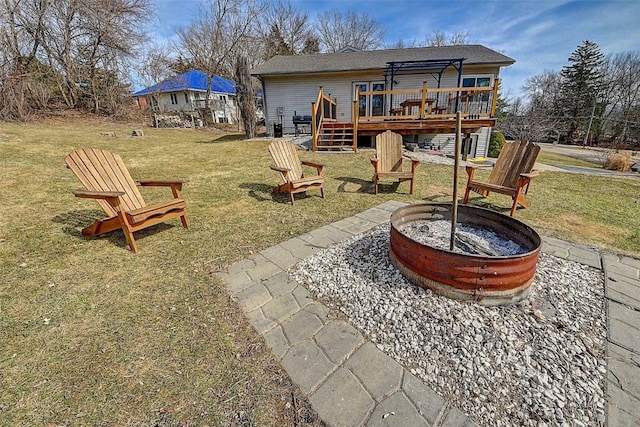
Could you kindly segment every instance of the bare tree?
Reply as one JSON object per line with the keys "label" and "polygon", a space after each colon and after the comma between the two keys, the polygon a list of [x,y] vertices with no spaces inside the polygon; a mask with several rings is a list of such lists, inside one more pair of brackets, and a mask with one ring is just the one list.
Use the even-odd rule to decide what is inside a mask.
{"label": "bare tree", "polygon": [[526,140],[534,142],[541,142],[553,136],[559,135],[558,130],[560,123],[557,113],[561,100],[561,76],[557,73],[548,71],[527,80],[523,88],[528,98],[528,103],[521,96],[508,101],[504,108],[504,114],[497,126],[498,130],[502,131],[506,136],[520,140]]}
{"label": "bare tree", "polygon": [[318,27],[323,50],[327,52],[336,52],[345,47],[349,46],[363,50],[371,50],[383,46],[383,41],[386,31],[382,25],[372,17],[364,12],[358,13],[351,11],[344,13],[335,11],[328,11],[318,15]]}
{"label": "bare tree", "polygon": [[237,98],[241,117],[247,139],[255,138],[256,133],[256,89],[250,71],[247,59],[241,56],[238,56],[235,69],[236,91]]}
{"label": "bare tree", "polygon": [[401,39],[400,39],[395,42],[387,45],[386,46],[387,49],[399,49],[410,48],[419,47],[421,43],[418,43],[416,39],[407,40]]}
{"label": "bare tree", "polygon": [[37,55],[41,45],[44,16],[46,12],[46,5],[36,5],[17,0],[3,0],[0,6],[0,93],[3,101],[0,110],[0,118],[23,119],[28,115],[31,108],[28,92],[31,82],[34,78],[33,67],[38,65]]}
{"label": "bare tree", "polygon": [[609,107],[607,112],[604,113],[606,117],[612,119],[614,124],[612,129],[615,137],[621,141],[626,141],[629,137],[631,124],[638,121],[638,108],[640,105],[640,52],[637,51],[633,52],[624,52],[614,55],[606,56],[604,74],[607,78],[607,87],[602,96],[606,98],[606,102]]}
{"label": "bare tree", "polygon": [[0,15],[2,22],[0,33],[0,57],[2,61],[2,80],[11,82],[10,86],[3,84],[3,91],[11,90],[17,103],[3,109],[3,116],[7,115],[7,108],[17,114],[26,109],[42,109],[54,92],[52,88],[57,85],[56,95],[68,107],[84,106],[83,101],[95,112],[102,112],[105,108],[110,112],[122,107],[124,97],[128,95],[128,86],[123,83],[127,74],[125,64],[136,54],[133,47],[141,45],[144,35],[142,24],[149,14],[149,0],[58,0],[54,1],[34,0],[2,0],[0,4]]}
{"label": "bare tree", "polygon": [[434,46],[434,47],[450,45],[463,45],[467,43],[469,34],[468,32],[455,32],[450,34],[437,30],[433,30],[431,36],[425,38],[425,45],[428,46]]}
{"label": "bare tree", "polygon": [[154,45],[149,48],[144,55],[139,68],[138,74],[143,84],[151,94],[148,97],[149,107],[157,107],[162,113],[163,106],[160,102],[160,96],[162,92],[162,83],[172,77],[173,73],[173,63],[169,49],[166,45]]}
{"label": "bare tree", "polygon": [[200,13],[197,19],[188,26],[177,31],[178,41],[177,49],[181,53],[183,61],[191,67],[207,74],[207,91],[205,101],[205,108],[210,110],[210,88],[211,78],[215,75],[230,77],[234,75],[236,57],[247,49],[248,40],[256,30],[254,26],[265,7],[256,0],[206,0],[200,7]]}
{"label": "bare tree", "polygon": [[290,1],[285,1],[281,0],[269,5],[262,17],[263,21],[261,27],[264,28],[262,35],[265,45],[264,59],[266,60],[276,55],[290,55],[304,53],[317,53],[319,50],[319,41],[314,31],[307,14],[303,12],[296,10]]}

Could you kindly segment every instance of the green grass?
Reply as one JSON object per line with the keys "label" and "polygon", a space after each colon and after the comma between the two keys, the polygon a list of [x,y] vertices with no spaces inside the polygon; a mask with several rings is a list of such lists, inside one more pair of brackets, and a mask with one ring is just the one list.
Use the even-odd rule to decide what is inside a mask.
{"label": "green grass", "polygon": [[[268,142],[231,140],[206,131],[145,129],[145,138],[126,137],[134,127],[106,123],[78,125],[1,125],[0,130],[0,174],[4,190],[0,213],[0,344],[0,425],[290,425],[302,411],[309,422],[314,423],[313,413],[215,276],[225,266],[277,243],[390,200],[407,202],[450,201],[454,176],[450,166],[424,164],[419,167],[415,195],[409,196],[407,182],[395,189],[385,185],[378,196],[372,195],[370,153],[346,154],[300,152],[300,158],[326,164],[326,199],[319,198],[317,190],[296,198],[296,206],[289,206],[286,195],[272,195],[271,188],[278,182],[267,151]],[[640,180],[618,179],[546,171],[530,185],[531,209],[519,210],[516,216],[543,234],[637,257],[640,253],[638,202]],[[81,184],[64,165],[64,156],[77,147],[105,148],[120,154],[135,179],[189,178],[183,190],[192,229],[184,231],[178,218],[136,234],[140,253],[130,253],[120,231],[92,239],[83,238],[80,230],[102,214],[94,201],[74,198],[71,192]],[[487,199],[472,198],[472,202],[508,213],[510,198],[494,194]],[[142,188],[147,203],[168,198],[167,189]],[[118,138],[99,136],[102,131],[115,131]],[[293,414],[291,399],[297,399],[298,414]]]}

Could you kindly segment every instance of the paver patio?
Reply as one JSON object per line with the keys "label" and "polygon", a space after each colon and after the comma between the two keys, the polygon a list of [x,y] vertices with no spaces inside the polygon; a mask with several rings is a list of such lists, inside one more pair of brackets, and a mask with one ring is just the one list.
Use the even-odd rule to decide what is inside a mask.
{"label": "paver patio", "polygon": [[[308,398],[323,421],[332,426],[472,426],[476,424],[391,358],[362,336],[353,326],[331,314],[328,308],[314,299],[306,289],[288,276],[287,270],[301,260],[345,239],[369,230],[389,220],[391,213],[405,204],[398,202],[387,202],[376,207],[283,242],[232,265],[218,276],[227,284],[228,290],[239,302],[253,326],[264,338],[291,378]],[[640,426],[640,260],[601,252],[594,249],[543,236],[543,252],[600,269],[604,273],[607,314],[607,426]]]}

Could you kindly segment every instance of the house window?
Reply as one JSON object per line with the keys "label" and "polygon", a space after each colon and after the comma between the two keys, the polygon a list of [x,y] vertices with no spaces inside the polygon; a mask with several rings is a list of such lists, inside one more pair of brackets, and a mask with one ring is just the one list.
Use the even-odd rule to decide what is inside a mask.
{"label": "house window", "polygon": [[[385,91],[385,86],[384,82],[353,82],[354,98],[358,93],[358,100],[359,116],[379,116],[384,115],[384,95],[371,94],[371,92]],[[367,94],[362,94],[362,92],[370,92]]]}
{"label": "house window", "polygon": [[[490,87],[491,77],[464,77],[462,81],[462,87]],[[475,96],[471,99],[474,101],[487,101],[489,98],[489,92],[482,92],[480,96]],[[467,91],[463,91],[461,95],[466,95]]]}
{"label": "house window", "polygon": [[177,95],[178,94],[172,93],[170,95],[171,103],[172,105],[176,105],[178,104]]}
{"label": "house window", "polygon": [[189,102],[189,98],[187,93],[185,91],[184,97],[185,95],[185,103],[188,104]]}
{"label": "house window", "polygon": [[226,95],[221,95],[220,98],[222,101],[226,102],[227,98],[226,100]]}

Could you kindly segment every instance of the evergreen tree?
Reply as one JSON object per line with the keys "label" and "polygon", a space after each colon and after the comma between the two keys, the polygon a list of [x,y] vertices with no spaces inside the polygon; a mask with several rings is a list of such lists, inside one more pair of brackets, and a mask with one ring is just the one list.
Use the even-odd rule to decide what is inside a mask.
{"label": "evergreen tree", "polygon": [[563,67],[561,74],[563,81],[561,89],[562,99],[562,108],[564,115],[568,122],[567,127],[566,139],[571,142],[577,130],[588,122],[588,117],[592,114],[593,108],[604,83],[604,74],[603,70],[604,56],[596,42],[585,40],[571,55],[568,59],[571,64]]}

